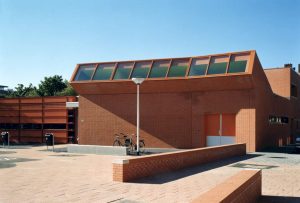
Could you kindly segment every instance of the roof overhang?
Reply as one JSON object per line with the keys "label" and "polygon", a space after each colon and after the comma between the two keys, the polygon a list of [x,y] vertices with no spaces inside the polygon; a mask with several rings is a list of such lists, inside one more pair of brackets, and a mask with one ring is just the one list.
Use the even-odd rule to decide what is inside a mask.
{"label": "roof overhang", "polygon": [[[190,78],[186,79],[182,78],[178,79],[161,79],[145,80],[140,87],[140,91],[143,93],[184,92],[209,91],[236,90],[249,89],[253,89],[252,74],[238,74],[240,75],[222,76],[211,77],[195,78]],[[71,82],[71,84],[76,91],[80,94],[115,94],[136,93],[136,86],[130,79],[125,81],[120,81],[90,82],[85,82],[81,81],[75,82]]]}

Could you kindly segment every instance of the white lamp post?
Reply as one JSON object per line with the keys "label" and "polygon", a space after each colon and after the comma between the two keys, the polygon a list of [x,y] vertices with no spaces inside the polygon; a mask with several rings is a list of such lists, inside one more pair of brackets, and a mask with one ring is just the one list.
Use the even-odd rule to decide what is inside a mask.
{"label": "white lamp post", "polygon": [[140,151],[139,140],[140,140],[139,137],[140,120],[140,116],[139,107],[140,109],[139,102],[139,87],[143,82],[146,79],[144,78],[132,78],[132,80],[137,86],[137,128],[136,130],[137,138],[136,142],[137,146],[137,154],[138,156]]}

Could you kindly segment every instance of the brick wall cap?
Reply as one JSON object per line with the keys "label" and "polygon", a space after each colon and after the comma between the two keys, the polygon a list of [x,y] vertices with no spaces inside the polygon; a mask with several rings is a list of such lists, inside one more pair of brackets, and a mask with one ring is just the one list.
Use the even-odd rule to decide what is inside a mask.
{"label": "brick wall cap", "polygon": [[254,171],[261,171],[261,169],[250,168],[246,168],[243,170]]}
{"label": "brick wall cap", "polygon": [[221,145],[217,146],[205,147],[190,149],[183,149],[178,151],[170,152],[166,152],[144,156],[131,157],[128,159],[132,160],[137,159],[142,159],[154,157],[162,157],[172,155],[189,153],[197,151],[204,151],[212,149],[224,148],[228,148],[229,150],[233,149],[230,147],[235,146],[242,146],[247,144],[245,143],[234,143],[236,144]]}
{"label": "brick wall cap", "polygon": [[127,159],[115,159],[117,160],[113,160],[112,163],[115,164],[128,164],[129,162],[129,160]]}

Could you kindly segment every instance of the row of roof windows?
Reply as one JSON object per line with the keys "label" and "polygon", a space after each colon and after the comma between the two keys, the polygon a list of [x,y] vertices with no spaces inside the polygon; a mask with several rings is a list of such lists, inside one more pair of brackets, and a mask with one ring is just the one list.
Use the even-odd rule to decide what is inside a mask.
{"label": "row of roof windows", "polygon": [[80,65],[74,79],[75,81],[96,80],[119,80],[133,78],[146,78],[185,77],[202,76],[215,74],[238,73],[246,72],[249,55],[243,55],[221,56],[201,58],[194,58],[190,62],[190,58],[184,59],[162,60],[131,62],[107,63]]}

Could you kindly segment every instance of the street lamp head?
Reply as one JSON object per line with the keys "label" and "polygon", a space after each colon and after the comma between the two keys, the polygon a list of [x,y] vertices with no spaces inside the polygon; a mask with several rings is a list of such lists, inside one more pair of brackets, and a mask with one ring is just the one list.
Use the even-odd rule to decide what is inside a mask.
{"label": "street lamp head", "polygon": [[137,85],[141,85],[145,79],[146,78],[132,78],[132,81]]}

